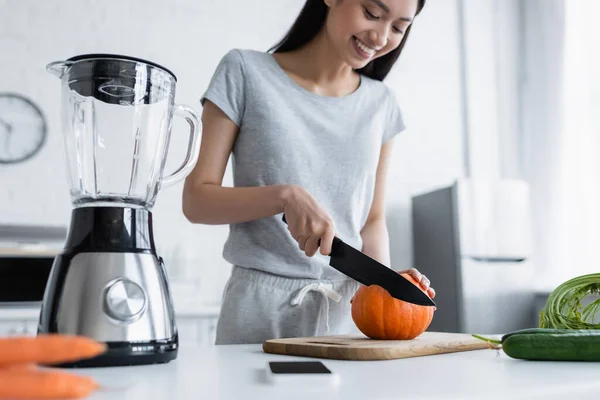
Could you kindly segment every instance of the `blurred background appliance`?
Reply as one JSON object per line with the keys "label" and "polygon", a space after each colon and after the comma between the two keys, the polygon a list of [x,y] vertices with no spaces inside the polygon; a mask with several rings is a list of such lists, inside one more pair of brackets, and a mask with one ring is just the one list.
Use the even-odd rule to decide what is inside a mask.
{"label": "blurred background appliance", "polygon": [[47,280],[55,257],[62,249],[66,236],[67,231],[66,226],[43,226],[8,224],[2,224],[0,228],[0,306],[37,306],[41,305]]}
{"label": "blurred background appliance", "polygon": [[530,258],[532,250],[529,192],[528,183],[518,180],[481,180],[459,179],[452,185],[414,196],[412,200],[412,221],[414,266],[429,277],[436,292],[437,311],[429,329],[433,331],[475,333],[501,333],[534,326],[537,321],[532,321],[534,296],[533,281],[534,268]]}

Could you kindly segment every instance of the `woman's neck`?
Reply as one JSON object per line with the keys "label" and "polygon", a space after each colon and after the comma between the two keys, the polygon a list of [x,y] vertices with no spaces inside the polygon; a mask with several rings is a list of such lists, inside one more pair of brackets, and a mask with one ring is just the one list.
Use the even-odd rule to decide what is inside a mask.
{"label": "woman's neck", "polygon": [[281,53],[275,53],[274,56],[281,66],[298,84],[311,91],[321,95],[330,96],[344,96],[356,90],[360,82],[359,75],[346,63],[340,59],[323,29],[312,41],[300,48],[289,52]]}

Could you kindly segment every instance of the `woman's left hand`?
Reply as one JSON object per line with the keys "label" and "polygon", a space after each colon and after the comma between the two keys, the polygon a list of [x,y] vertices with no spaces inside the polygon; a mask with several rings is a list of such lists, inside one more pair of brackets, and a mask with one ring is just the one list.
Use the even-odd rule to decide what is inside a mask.
{"label": "woman's left hand", "polygon": [[[421,274],[416,268],[411,268],[406,270],[396,271],[398,274],[406,273],[408,274],[419,283],[420,286],[429,296],[432,300],[435,296],[435,291],[430,285],[430,281],[425,275]],[[351,303],[354,298],[354,294],[349,302]]]}
{"label": "woman's left hand", "polygon": [[398,271],[398,273],[408,273],[412,278],[416,280],[424,291],[426,291],[430,298],[435,298],[435,291],[430,285],[430,281],[425,275],[421,274],[418,270],[414,268],[407,269],[409,270]]}

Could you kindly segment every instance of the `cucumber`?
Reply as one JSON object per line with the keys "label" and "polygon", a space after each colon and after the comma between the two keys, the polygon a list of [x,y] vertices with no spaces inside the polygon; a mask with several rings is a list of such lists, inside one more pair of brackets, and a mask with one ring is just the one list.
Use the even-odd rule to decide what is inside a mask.
{"label": "cucumber", "polygon": [[[509,357],[517,359],[555,361],[600,361],[600,330],[581,330],[561,329],[531,328],[508,333],[502,336],[501,340],[489,340],[492,343],[501,344],[502,349]],[[481,339],[488,340],[484,338],[473,335]]]}

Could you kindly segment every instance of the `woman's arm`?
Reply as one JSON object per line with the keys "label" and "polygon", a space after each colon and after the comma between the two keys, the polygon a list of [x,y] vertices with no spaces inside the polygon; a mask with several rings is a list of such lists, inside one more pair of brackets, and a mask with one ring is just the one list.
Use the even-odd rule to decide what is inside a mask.
{"label": "woman's arm", "polygon": [[298,243],[299,248],[309,256],[313,256],[319,248],[323,255],[329,254],[335,231],[331,218],[312,196],[300,186],[286,184],[255,187],[229,188],[221,186],[228,160],[238,133],[238,127],[221,109],[207,99],[202,113],[203,129],[200,153],[195,167],[185,181],[183,192],[182,207],[184,215],[190,222],[205,224],[228,224],[246,222],[275,215],[284,212],[288,223],[288,229],[293,237]]}
{"label": "woman's arm", "polygon": [[382,146],[376,175],[375,192],[371,208],[365,224],[361,231],[361,235],[363,243],[362,251],[372,258],[387,266],[390,266],[390,259],[389,238],[385,216],[385,190],[389,159],[391,151],[391,142]]}
{"label": "woman's arm", "polygon": [[238,127],[213,103],[207,100],[204,106],[202,114],[203,127],[200,153],[195,167],[185,181],[183,192],[182,207],[185,217],[193,223],[212,224],[226,224],[244,222],[277,214],[283,212],[284,206],[292,188],[286,185],[240,188],[221,187],[228,160],[238,133]]}

